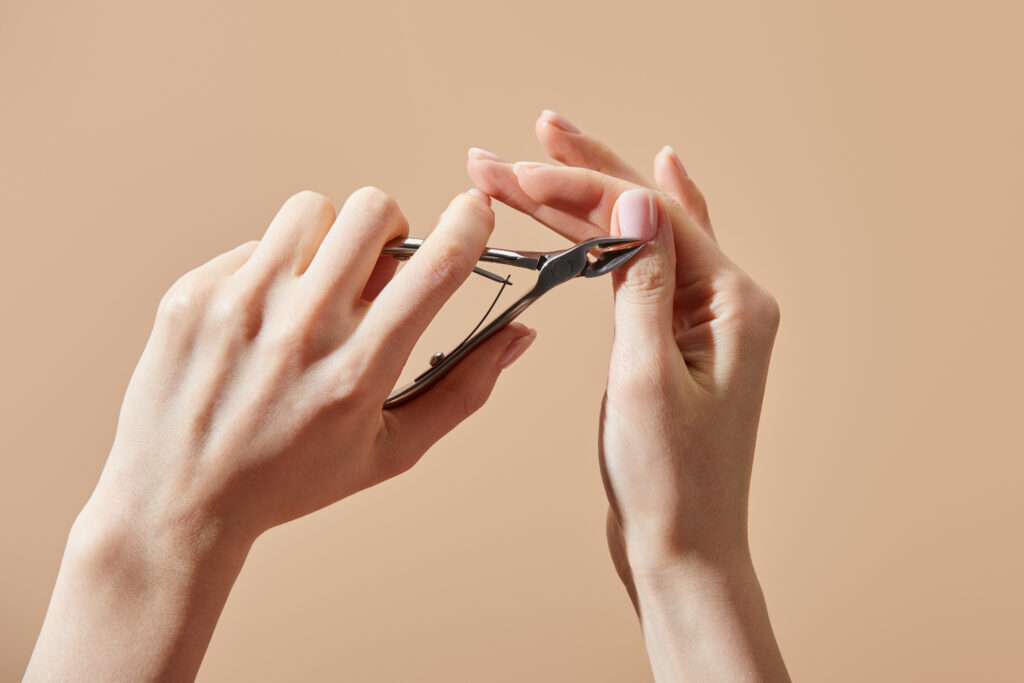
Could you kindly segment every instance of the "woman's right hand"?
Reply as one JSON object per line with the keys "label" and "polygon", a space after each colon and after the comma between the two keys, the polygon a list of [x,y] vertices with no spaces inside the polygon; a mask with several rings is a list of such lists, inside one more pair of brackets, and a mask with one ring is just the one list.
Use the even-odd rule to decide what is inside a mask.
{"label": "woman's right hand", "polygon": [[775,300],[725,255],[716,243],[703,197],[671,149],[661,150],[654,162],[657,191],[615,153],[553,112],[544,112],[535,130],[546,152],[568,166],[527,163],[511,164],[483,150],[471,150],[467,169],[479,188],[575,241],[609,233],[648,240],[648,247],[612,277],[615,291],[615,336],[601,420],[600,461],[610,505],[607,528],[612,558],[640,614],[652,662],[659,679],[686,675],[735,679],[756,672],[763,678],[786,678],[750,558],[747,539],[747,500],[758,420],[779,313]]}

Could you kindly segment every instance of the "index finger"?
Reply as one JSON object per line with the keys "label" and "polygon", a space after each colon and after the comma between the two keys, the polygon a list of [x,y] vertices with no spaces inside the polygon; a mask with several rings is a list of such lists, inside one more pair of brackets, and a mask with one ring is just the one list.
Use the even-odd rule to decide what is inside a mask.
{"label": "index finger", "polygon": [[607,230],[603,231],[588,222],[570,214],[538,202],[523,192],[518,183],[511,163],[484,151],[472,149],[467,162],[467,171],[474,183],[486,193],[512,208],[530,216],[565,237],[576,242],[609,234]]}
{"label": "index finger", "polygon": [[489,198],[475,189],[456,197],[442,215],[437,225],[409,261],[382,290],[373,302],[356,334],[365,337],[374,360],[370,367],[379,368],[384,375],[379,381],[391,390],[416,342],[443,305],[471,273],[483,251],[494,226],[494,215],[489,205]]}
{"label": "index finger", "polygon": [[549,156],[568,166],[586,168],[623,179],[641,186],[654,187],[643,176],[609,147],[597,139],[580,130],[559,114],[550,110],[544,110],[535,125],[535,135]]}
{"label": "index finger", "polygon": [[[590,225],[593,229],[607,235],[610,231],[614,207],[620,195],[629,190],[650,188],[588,169],[519,163],[513,169],[519,189],[534,202],[550,211],[554,211]],[[673,230],[677,261],[678,282],[686,282],[695,275],[707,273],[725,257],[708,234],[694,222],[679,204],[666,197],[661,203],[669,215]]]}

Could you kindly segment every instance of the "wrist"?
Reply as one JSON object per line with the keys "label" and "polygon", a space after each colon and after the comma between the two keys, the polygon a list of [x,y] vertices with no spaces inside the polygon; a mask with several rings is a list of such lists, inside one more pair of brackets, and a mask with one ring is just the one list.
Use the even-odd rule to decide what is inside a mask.
{"label": "wrist", "polygon": [[195,676],[224,604],[256,535],[246,532],[252,525],[240,524],[222,509],[208,479],[135,454],[114,447],[96,489],[73,523],[50,604],[24,680],[78,679],[115,680],[189,680]]}
{"label": "wrist", "polygon": [[618,539],[617,547],[625,559],[633,575],[645,575],[654,579],[661,575],[678,576],[680,572],[714,572],[720,575],[733,575],[753,570],[744,520],[740,519],[733,523],[727,523],[719,516],[706,532],[699,525],[660,521],[653,524],[640,524],[633,520],[626,526],[615,516],[613,535]]}
{"label": "wrist", "polygon": [[[212,527],[158,521],[142,515],[125,515],[126,508],[101,504],[101,496],[94,495],[73,524],[46,619],[24,679],[29,680],[86,678],[145,680],[188,680],[195,676],[225,601],[246,557],[247,545],[221,543]],[[104,643],[99,651],[88,643]]]}
{"label": "wrist", "polygon": [[756,574],[749,552],[744,547],[730,554],[711,556],[694,553],[669,559],[661,558],[656,562],[630,563],[630,576],[636,591],[638,601],[641,605],[656,606],[683,600],[699,600],[705,602],[720,598],[757,584]]}
{"label": "wrist", "polygon": [[187,575],[201,569],[209,576],[237,572],[258,534],[247,511],[234,509],[213,483],[216,479],[184,458],[171,469],[154,474],[153,468],[145,463],[153,458],[119,446],[116,442],[95,490],[72,526],[68,550],[80,550],[82,559],[106,564],[130,561],[143,564],[147,573]]}
{"label": "wrist", "polygon": [[64,562],[83,577],[142,584],[152,590],[164,586],[180,591],[199,581],[211,587],[219,585],[229,590],[253,543],[245,537],[231,532],[228,524],[216,516],[195,510],[186,512],[169,506],[162,509],[153,504],[141,505],[104,496],[101,485],[74,521],[69,537]]}
{"label": "wrist", "polygon": [[788,681],[788,676],[772,631],[763,594],[748,552],[727,559],[695,555],[679,559],[674,566],[663,565],[658,571],[638,572],[633,577],[635,592],[634,599],[656,680],[700,679]]}

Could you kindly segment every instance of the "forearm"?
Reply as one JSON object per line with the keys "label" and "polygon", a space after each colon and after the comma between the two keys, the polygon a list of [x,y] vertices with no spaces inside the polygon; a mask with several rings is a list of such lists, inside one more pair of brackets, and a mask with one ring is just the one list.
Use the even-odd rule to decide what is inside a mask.
{"label": "forearm", "polygon": [[24,680],[192,680],[195,676],[232,585],[244,561],[247,547],[237,545],[229,550],[213,530],[187,524],[158,522],[145,525],[120,521],[87,505],[72,529],[47,615]]}
{"label": "forearm", "polygon": [[772,630],[762,592],[748,554],[744,553],[739,557],[728,561],[684,560],[657,574],[633,574],[637,608],[653,672],[657,681],[697,681],[720,680],[789,681],[788,675]]}

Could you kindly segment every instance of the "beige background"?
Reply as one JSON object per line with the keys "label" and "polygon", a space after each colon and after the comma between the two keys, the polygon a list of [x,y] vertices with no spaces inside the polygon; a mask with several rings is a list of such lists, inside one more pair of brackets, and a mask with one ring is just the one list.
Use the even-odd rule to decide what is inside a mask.
{"label": "beige background", "polygon": [[[1024,663],[1021,398],[1024,109],[1020,2],[856,2],[559,2],[211,3],[36,3],[0,2],[0,406],[3,466],[0,481],[0,679],[19,678],[41,623],[69,525],[95,483],[110,443],[122,392],[144,342],[158,297],[180,272],[259,234],[286,196],[307,187],[341,200],[358,185],[378,184],[397,198],[422,235],[452,195],[465,188],[464,149],[475,144],[518,160],[538,158],[531,125],[542,107],[556,108],[645,168],[662,144],[673,143],[708,197],[723,247],[781,300],[783,318],[765,408],[750,506],[753,550],[781,646],[793,675],[801,680],[1019,680]],[[607,285],[590,282],[554,293],[524,318],[541,332],[535,347],[504,377],[490,404],[406,476],[268,534],[258,542],[227,606],[201,672],[201,680],[648,681],[639,629],[603,547],[604,502],[593,445],[610,329]],[[502,209],[494,244],[525,248],[554,246],[558,239]]]}

